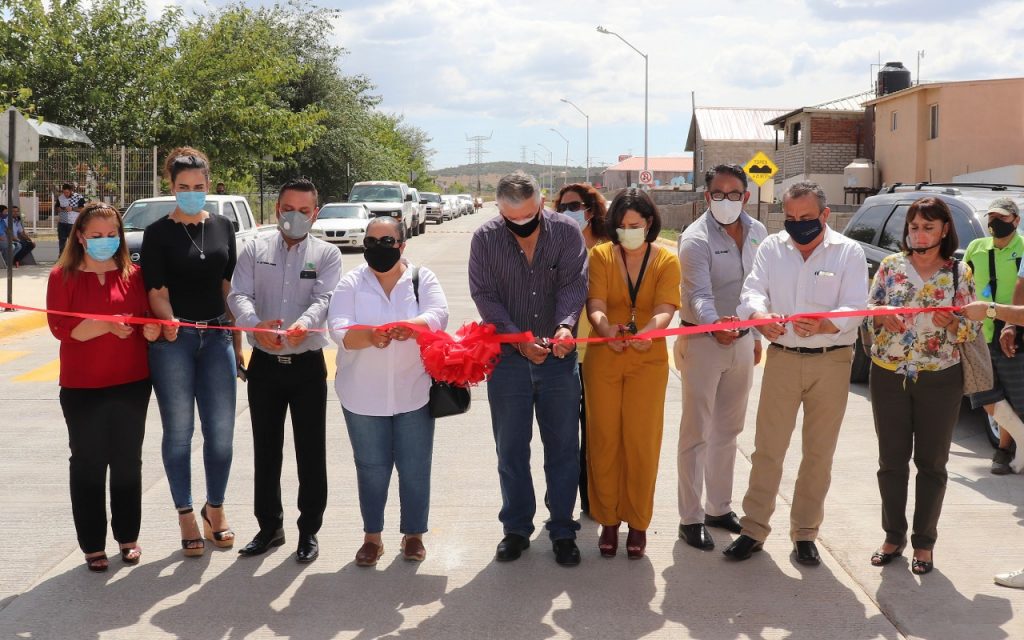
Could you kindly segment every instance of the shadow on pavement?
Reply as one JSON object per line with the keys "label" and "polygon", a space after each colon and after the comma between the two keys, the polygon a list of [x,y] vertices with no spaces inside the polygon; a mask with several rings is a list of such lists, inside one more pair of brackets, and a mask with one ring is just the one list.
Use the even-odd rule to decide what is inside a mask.
{"label": "shadow on pavement", "polygon": [[[897,640],[900,636],[890,621],[880,614],[869,615],[861,598],[837,579],[828,566],[808,567],[797,565],[790,555],[784,560],[768,550],[756,554],[746,561],[734,562],[724,558],[721,551],[729,542],[729,536],[717,535],[715,551],[701,552],[678,540],[673,552],[673,564],[664,571],[665,589],[662,608],[665,617],[686,627],[689,638],[713,640],[748,638],[784,637],[790,640],[819,640],[876,637]],[[787,574],[777,565],[777,561],[790,562],[792,567]]]}

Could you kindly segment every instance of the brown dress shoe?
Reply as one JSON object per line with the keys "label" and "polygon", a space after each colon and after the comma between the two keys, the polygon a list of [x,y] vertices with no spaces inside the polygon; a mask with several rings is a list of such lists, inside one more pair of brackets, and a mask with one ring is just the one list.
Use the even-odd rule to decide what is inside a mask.
{"label": "brown dress shoe", "polygon": [[403,558],[408,561],[422,562],[425,558],[426,550],[420,537],[404,536],[402,542]]}
{"label": "brown dress shoe", "polygon": [[358,551],[355,558],[356,565],[363,567],[370,567],[375,565],[384,552],[384,545],[378,545],[372,542],[365,542]]}

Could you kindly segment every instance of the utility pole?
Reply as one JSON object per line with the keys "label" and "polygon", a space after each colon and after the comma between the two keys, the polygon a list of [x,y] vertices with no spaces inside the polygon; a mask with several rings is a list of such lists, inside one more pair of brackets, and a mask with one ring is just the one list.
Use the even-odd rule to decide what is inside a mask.
{"label": "utility pole", "polygon": [[472,137],[466,134],[466,140],[474,145],[471,150],[476,165],[477,183],[476,195],[480,197],[482,192],[481,183],[481,173],[482,155],[490,152],[483,148],[483,142],[491,139],[493,135],[493,130],[489,135],[485,136],[479,135]]}
{"label": "utility pole", "polygon": [[521,145],[521,163],[526,165],[527,161],[527,145]]}

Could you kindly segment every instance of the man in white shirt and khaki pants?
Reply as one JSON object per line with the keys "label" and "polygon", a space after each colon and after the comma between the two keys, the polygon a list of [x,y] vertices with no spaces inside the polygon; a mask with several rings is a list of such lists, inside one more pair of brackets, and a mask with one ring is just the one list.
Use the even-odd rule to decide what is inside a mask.
{"label": "man in white shirt and khaki pants", "polygon": [[[769,342],[756,422],[755,446],[748,489],[743,502],[742,533],[724,552],[729,559],[744,560],[760,549],[771,530],[769,522],[775,506],[783,468],[799,409],[803,406],[802,456],[792,503],[790,533],[797,562],[810,566],[821,563],[814,541],[824,516],[824,503],[831,480],[832,461],[847,403],[851,365],[860,317],[835,319],[807,318],[784,324],[777,322],[758,327]],[[795,315],[864,309],[868,293],[868,276],[865,255],[859,244],[826,226],[830,212],[822,189],[814,182],[799,182],[789,186],[783,197],[786,230],[770,236],[761,246],[741,294],[738,316],[742,319],[779,319]]]}

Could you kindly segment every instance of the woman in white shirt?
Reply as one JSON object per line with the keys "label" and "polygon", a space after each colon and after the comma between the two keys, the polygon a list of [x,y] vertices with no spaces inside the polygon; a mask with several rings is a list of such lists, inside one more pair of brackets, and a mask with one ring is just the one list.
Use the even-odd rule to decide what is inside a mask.
{"label": "woman in white shirt", "polygon": [[[402,549],[405,560],[421,561],[426,557],[421,535],[427,530],[434,421],[427,408],[431,381],[423,366],[414,333],[409,327],[393,327],[387,330],[345,330],[352,325],[378,326],[401,321],[434,330],[445,330],[449,319],[446,299],[436,276],[426,268],[411,265],[400,257],[405,247],[404,228],[391,217],[377,217],[368,224],[364,241],[366,263],[343,276],[333,294],[327,321],[333,340],[339,345],[335,386],[343,411],[355,459],[361,513],[364,526],[364,543],[355,556],[357,566],[373,566],[383,554],[383,518],[392,469],[398,467],[401,510]],[[413,274],[418,270],[418,291],[414,289]]]}

